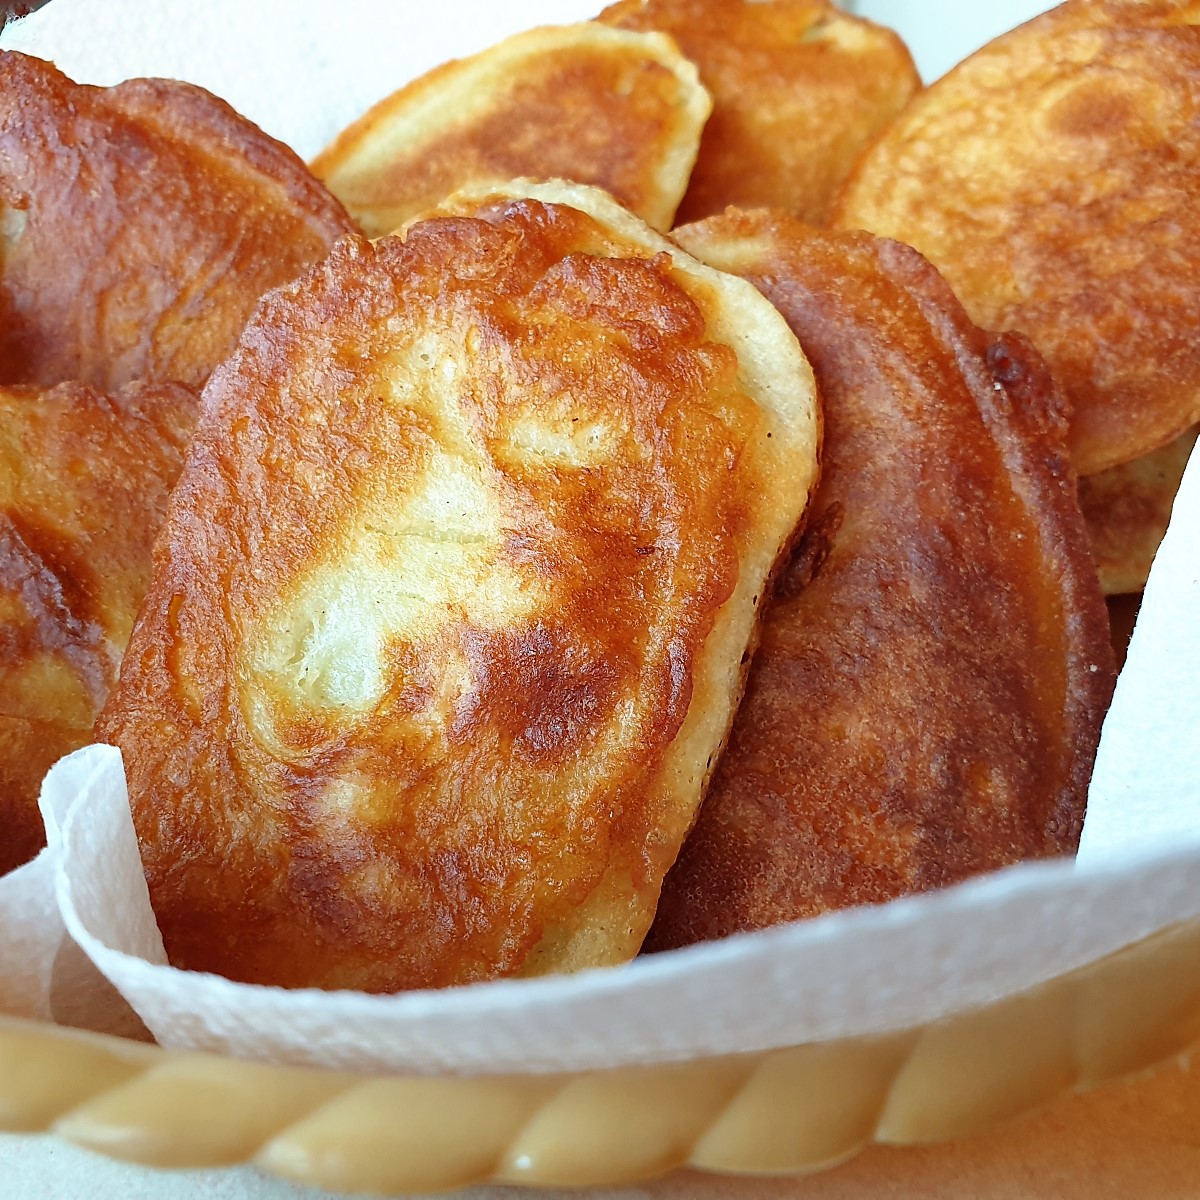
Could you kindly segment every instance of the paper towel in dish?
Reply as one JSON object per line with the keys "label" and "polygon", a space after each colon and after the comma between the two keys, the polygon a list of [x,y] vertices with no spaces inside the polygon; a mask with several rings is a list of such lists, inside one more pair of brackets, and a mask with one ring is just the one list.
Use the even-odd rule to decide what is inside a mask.
{"label": "paper towel in dish", "polygon": [[[59,822],[51,812],[44,813],[49,845],[32,861],[0,879],[0,1013],[136,1038],[149,1038],[149,1034],[128,1005],[67,932],[55,892],[55,879],[60,860]],[[101,766],[89,755],[59,764],[58,793],[80,797],[88,792],[90,777]]]}
{"label": "paper towel in dish", "polygon": [[[1200,536],[1200,466],[1191,464],[1103,739],[1081,860],[1020,866],[943,892],[730,939],[604,971],[385,997],[250,987],[166,967],[137,857],[119,757],[111,748],[84,749],[53,770],[42,795],[52,849],[0,889],[0,962],[23,961],[3,1002],[37,1016],[54,1016],[54,962],[61,960],[63,924],[165,1043],[272,1060],[373,1070],[460,1071],[561,1070],[760,1049],[913,1026],[1026,989],[1200,912],[1200,849],[1195,728],[1200,715],[1200,618],[1195,567]],[[107,82],[142,73],[174,75],[208,86],[308,156],[368,104],[451,53],[461,54],[538,21],[575,19],[595,8],[562,0],[479,6],[446,0],[433,7],[348,0],[334,9],[313,3],[137,0],[57,0],[2,40],[53,59],[82,81]],[[60,919],[46,890],[53,880]]]}

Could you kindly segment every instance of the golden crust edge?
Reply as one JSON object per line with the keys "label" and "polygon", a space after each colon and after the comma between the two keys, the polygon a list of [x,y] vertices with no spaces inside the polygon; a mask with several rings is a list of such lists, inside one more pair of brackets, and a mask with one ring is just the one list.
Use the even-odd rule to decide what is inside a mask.
{"label": "golden crust edge", "polygon": [[[341,132],[309,164],[311,172],[357,216],[368,211],[349,197],[343,201],[338,175],[350,168],[365,142],[391,124],[390,140],[408,146],[437,140],[447,123],[437,112],[451,106],[455,124],[463,120],[462,108],[453,108],[454,102],[473,99],[481,82],[490,87],[518,68],[522,60],[583,42],[585,30],[591,45],[640,47],[648,58],[669,69],[679,83],[684,103],[675,110],[674,150],[661,161],[654,183],[664,199],[653,211],[638,214],[660,232],[668,230],[687,187],[699,149],[700,135],[712,109],[712,97],[700,81],[697,67],[683,55],[674,39],[661,31],[641,32],[608,26],[596,20],[564,25],[541,26],[515,34],[469,57],[444,62],[380,100]],[[408,221],[403,216],[395,221],[395,228]]]}

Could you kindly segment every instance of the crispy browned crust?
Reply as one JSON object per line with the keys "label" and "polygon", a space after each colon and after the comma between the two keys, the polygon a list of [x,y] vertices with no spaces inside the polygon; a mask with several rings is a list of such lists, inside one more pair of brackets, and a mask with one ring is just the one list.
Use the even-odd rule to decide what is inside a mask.
{"label": "crispy browned crust", "polygon": [[1123,667],[1143,597],[1140,593],[1111,595],[1106,597],[1110,628],[1110,636],[1118,668]]}
{"label": "crispy browned crust", "polygon": [[22,863],[43,843],[36,802],[42,776],[54,760],[89,741],[92,724],[113,682],[138,608],[150,581],[152,547],[197,414],[197,397],[184,385],[134,386],[108,397],[83,385],[69,384],[44,392],[28,388],[0,389],[0,874]]}
{"label": "crispy browned crust", "polygon": [[882,131],[921,86],[909,49],[894,32],[844,13],[825,0],[626,0],[606,9],[599,19],[625,28],[666,32],[699,69],[701,81],[713,97],[713,107],[677,222],[693,221],[721,212],[727,205],[779,207],[821,225],[829,218],[834,197],[862,150]]}
{"label": "crispy browned crust", "polygon": [[335,240],[354,228],[343,209],[293,153],[200,88],[174,81],[138,79],[108,89],[76,85],[48,63],[13,52],[0,52],[0,383],[48,386],[75,379],[109,392],[133,381],[177,380],[198,386],[230,351],[261,293],[291,279],[326,254]]}
{"label": "crispy browned crust", "polygon": [[1085,476],[1143,455],[1173,439],[1200,417],[1200,114],[1200,5],[1193,0],[1072,0],[979,50],[916,99],[860,161],[839,202],[834,223],[896,238],[916,247],[938,266],[975,321],[988,328],[1020,330],[1035,340],[1072,406],[1070,446],[1076,468]]}
{"label": "crispy browned crust", "polygon": [[0,715],[0,876],[32,859],[45,844],[45,834],[37,803],[42,779],[55,761],[90,741],[90,732],[66,727],[53,722],[40,722]]}
{"label": "crispy browned crust", "polygon": [[826,413],[822,473],[805,535],[768,611],[742,706],[694,830],[666,882],[648,948],[661,949],[941,886],[1020,859],[1073,852],[1080,834],[1093,758],[1114,675],[1105,610],[1092,569],[1063,440],[1061,401],[1036,351],[1019,335],[989,335],[973,326],[935,270],[909,247],[859,234],[824,235],[782,216],[732,213],[676,232],[691,253],[754,280],[790,322],[811,360]]}
{"label": "crispy browned crust", "polygon": [[1151,564],[1168,526],[1176,493],[1198,436],[1195,427],[1167,445],[1137,460],[1079,480],[1079,497],[1101,586],[1107,596],[1140,592],[1147,581]]}
{"label": "crispy browned crust", "polygon": [[[432,218],[376,245],[350,238],[298,284],[269,296],[205,391],[206,414],[168,516],[153,584],[98,734],[122,747],[150,891],[171,962],[248,981],[385,991],[631,957],[648,927],[660,883],[694,814],[704,775],[730,720],[748,634],[722,652],[720,696],[699,669],[736,596],[750,614],[772,562],[804,504],[816,448],[776,422],[743,391],[743,365],[729,345],[709,340],[711,285],[685,274],[669,253],[634,257],[618,229],[562,205],[496,198],[472,215]],[[755,337],[776,338],[807,374],[793,335],[765,303]],[[680,759],[674,748],[691,727],[707,730]],[[784,441],[787,479],[764,469]],[[789,407],[804,378],[784,375]],[[773,546],[758,533],[769,511]],[[705,711],[693,726],[693,688]],[[709,707],[727,715],[709,729]]]}
{"label": "crispy browned crust", "polygon": [[614,30],[592,21],[575,25],[534,29],[517,35],[470,58],[446,62],[378,103],[345,130],[312,162],[313,170],[343,202],[370,237],[384,236],[426,212],[457,190],[521,177],[560,178],[601,187],[657,229],[668,230],[686,186],[710,103],[694,69],[668,38]]}

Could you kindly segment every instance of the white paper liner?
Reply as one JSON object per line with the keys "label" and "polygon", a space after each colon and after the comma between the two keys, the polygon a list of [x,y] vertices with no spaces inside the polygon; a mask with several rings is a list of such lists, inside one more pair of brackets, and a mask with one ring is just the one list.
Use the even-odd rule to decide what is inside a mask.
{"label": "white paper liner", "polygon": [[[918,1025],[1025,989],[1200,913],[1200,658],[1196,565],[1200,560],[1200,467],[1191,463],[1151,584],[1101,749],[1081,860],[1019,867],[941,893],[845,913],[582,975],[386,997],[249,987],[166,967],[139,865],[117,752],[89,747],[55,767],[42,794],[51,849],[0,883],[0,1010],[116,1028],[129,1019],[94,972],[60,969],[70,952],[63,926],[136,1008],[161,1042],[267,1060],[379,1071],[549,1071],[669,1060],[826,1040]],[[377,6],[372,0],[345,0],[322,40],[311,35],[328,6],[285,2],[126,0],[57,0],[4,43],[34,49],[82,80],[107,83],[134,74],[173,74],[207,85],[306,155],[380,95],[452,52],[466,53],[520,27],[588,15],[595,5],[553,0],[504,5]],[[57,981],[64,977],[71,1000],[60,1004]]]}
{"label": "white paper liner", "polygon": [[797,1044],[909,1027],[1019,991],[1136,941],[1171,923],[1200,915],[1200,840],[1086,872],[1067,860],[1022,866],[940,893],[852,911],[579,975],[384,996],[250,986],[166,967],[140,869],[118,750],[91,746],[54,768],[43,792],[47,809],[61,813],[62,857],[56,877],[58,899],[68,931],[131,1003],[163,1045],[216,1051],[249,1058],[371,1071],[551,1071],[671,1060]]}
{"label": "white paper liner", "polygon": [[[0,1013],[135,1038],[149,1038],[148,1032],[126,1002],[67,933],[54,886],[61,859],[58,817],[43,807],[48,845],[32,862],[0,878]],[[76,756],[57,764],[58,795],[83,795],[97,763],[87,756]]]}
{"label": "white paper liner", "polygon": [[67,937],[54,892],[55,856],[47,849],[31,862],[0,879],[0,1013],[42,1020],[51,1020],[50,992],[53,964],[61,946]]}
{"label": "white paper liner", "polygon": [[[53,1020],[52,994],[56,961],[74,945],[66,930],[55,892],[55,872],[61,855],[57,821],[46,821],[47,845],[32,861],[0,878],[0,1013],[40,1020]],[[91,767],[85,764],[81,775],[74,778],[74,790],[80,790]]]}
{"label": "white paper liner", "polygon": [[1129,654],[1109,710],[1097,758],[1079,856],[1081,865],[1122,859],[1141,847],[1167,844],[1182,836],[1200,832],[1200,454],[1192,454],[1176,499],[1170,530],[1155,558]]}

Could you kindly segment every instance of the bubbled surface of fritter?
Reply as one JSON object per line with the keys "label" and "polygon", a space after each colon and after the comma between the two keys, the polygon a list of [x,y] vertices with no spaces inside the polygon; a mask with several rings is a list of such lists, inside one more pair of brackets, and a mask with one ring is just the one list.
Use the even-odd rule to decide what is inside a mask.
{"label": "bubbled surface of fritter", "polygon": [[[526,970],[539,942],[597,896],[617,896],[611,927],[594,930],[595,963],[632,955],[648,926],[659,884],[691,819],[708,763],[663,764],[688,711],[696,660],[739,576],[739,555],[764,491],[761,477],[738,467],[764,420],[742,390],[734,351],[706,338],[706,314],[666,254],[612,259],[623,244],[584,212],[528,200],[492,204],[485,220],[453,215],[416,223],[403,240],[347,241],[300,283],[270,296],[205,394],[214,418],[201,427],[171,510],[153,586],[100,732],[123,748],[151,896],[172,962],[248,981],[383,990],[459,983]],[[710,760],[729,722],[706,745]]]}
{"label": "bubbled surface of fritter", "polygon": [[1150,455],[1079,480],[1079,501],[1087,525],[1089,541],[1103,591],[1107,596],[1140,592],[1144,586],[1155,555],[1167,529],[1178,488],[1198,436],[1195,427]]}
{"label": "bubbled surface of fritter", "polygon": [[840,200],[835,221],[912,244],[938,266],[975,321],[987,328],[1020,330],[1037,344],[1072,406],[1070,449],[1079,473],[1088,475],[1148,453],[1200,420],[1200,101],[1200,6],[1192,0],[1072,0],[979,50],[915,100],[862,159]]}
{"label": "bubbled surface of fritter", "polygon": [[934,269],[910,248],[862,234],[822,234],[781,216],[732,213],[676,232],[692,254],[753,280],[788,319],[811,361],[826,413],[822,472],[803,539],[763,618],[761,643],[733,729],[695,826],[666,882],[648,947],[661,949],[941,886],[1021,859],[1071,853],[1080,835],[1093,757],[1114,674],[1106,616],[1088,554],[1062,439],[1061,401],[1035,352],[1021,337],[988,335],[973,326]]}
{"label": "bubbled surface of fritter", "polygon": [[322,258],[336,239],[354,229],[342,208],[295,155],[203,89],[171,80],[136,79],[108,88],[77,85],[46,62],[14,52],[0,52],[0,383],[46,386],[77,380],[110,392],[134,381],[179,381],[198,386],[231,350],[260,296]]}
{"label": "bubbled surface of fritter", "polygon": [[182,385],[133,386],[109,397],[82,385],[63,385],[45,392],[29,388],[0,389],[0,874],[28,859],[44,841],[37,801],[42,776],[54,760],[89,741],[93,723],[113,683],[139,606],[150,583],[152,548],[196,418],[197,397]]}
{"label": "bubbled surface of fritter", "polygon": [[515,36],[472,57],[442,65],[375,105],[312,162],[314,171],[346,205],[370,237],[384,236],[462,188],[523,177],[566,179],[603,188],[654,227],[668,229],[687,183],[710,102],[692,67],[668,39],[615,30],[595,23],[535,29]]}
{"label": "bubbled surface of fritter", "polygon": [[896,33],[844,13],[825,0],[625,0],[606,9],[600,19],[625,28],[667,32],[696,66],[713,100],[713,112],[704,128],[699,154],[676,220],[693,221],[721,212],[727,205],[780,207],[816,224],[827,221],[835,195],[860,154],[920,88],[919,76],[907,49]]}

